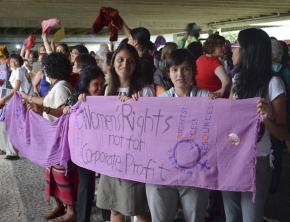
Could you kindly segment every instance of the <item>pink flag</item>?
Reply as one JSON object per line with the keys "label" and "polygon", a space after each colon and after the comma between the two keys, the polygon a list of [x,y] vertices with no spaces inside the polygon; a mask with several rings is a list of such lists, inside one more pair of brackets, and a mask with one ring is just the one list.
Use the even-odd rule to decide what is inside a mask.
{"label": "pink flag", "polygon": [[34,47],[35,39],[36,41],[36,36],[34,35],[29,35],[27,39],[24,40],[24,43],[25,49],[30,49]]}
{"label": "pink flag", "polygon": [[50,18],[52,19],[44,20],[41,22],[42,29],[42,33],[50,34],[48,33],[52,30],[50,29],[61,24],[61,21],[57,18]]}

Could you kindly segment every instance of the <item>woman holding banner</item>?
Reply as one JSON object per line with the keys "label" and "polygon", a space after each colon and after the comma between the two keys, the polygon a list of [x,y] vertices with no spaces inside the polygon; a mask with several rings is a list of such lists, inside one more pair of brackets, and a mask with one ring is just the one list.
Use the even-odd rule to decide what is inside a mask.
{"label": "woman holding banner", "polygon": [[[12,88],[5,96],[0,99],[0,107],[2,108],[10,99],[14,94],[17,90],[18,91],[24,92],[30,95],[34,94],[33,93],[30,77],[28,75],[27,70],[23,67],[22,66],[24,62],[21,56],[16,54],[12,54],[10,57],[10,67],[12,71],[10,77],[9,76],[9,81],[12,87]],[[6,134],[5,129],[5,125],[1,122],[0,126],[1,140],[6,151],[6,154],[5,159],[10,160],[15,160],[19,159],[18,152],[14,148]]]}
{"label": "woman holding banner", "polygon": [[[150,221],[145,190],[145,184],[126,180],[109,177],[110,176],[101,175],[99,188],[97,196],[97,206],[103,209],[111,210],[111,222],[125,222],[125,216],[137,216],[139,221],[144,222]],[[111,66],[111,76],[109,86],[105,94],[109,96],[115,95],[119,95],[121,101],[125,101],[130,97],[137,98],[139,93],[142,96],[155,96],[150,87],[142,88],[142,87],[137,80],[140,75],[141,68],[138,54],[134,47],[125,43],[119,46],[113,54]]]}
{"label": "woman holding banner", "polygon": [[[78,93],[80,93],[78,97],[78,101],[84,101],[86,96],[104,96],[104,85],[105,79],[104,74],[100,68],[98,67],[94,58],[88,54],[80,54],[75,60],[80,62],[78,62],[78,72],[80,76],[78,87]],[[89,222],[90,220],[92,205],[94,197],[95,187],[95,172],[85,168],[78,166],[78,182],[77,201],[76,205],[77,215],[77,222]],[[69,113],[71,108],[68,105],[63,111],[64,114]],[[69,105],[75,105],[75,99],[69,99]]]}
{"label": "woman holding banner", "polygon": [[[204,221],[206,211],[206,207],[208,202],[209,190],[199,188],[179,186],[170,186],[146,184],[146,191],[147,197],[152,219],[155,222],[166,222],[164,221],[173,222],[177,211],[178,203],[181,202],[185,219],[186,222],[200,222]],[[166,62],[168,76],[173,84],[173,87],[159,96],[164,97],[181,97],[210,96],[209,92],[206,90],[199,89],[193,84],[194,80],[194,70],[193,59],[189,51],[185,49],[179,49],[172,52],[169,56]]]}
{"label": "woman holding banner", "polygon": [[271,49],[271,41],[267,33],[260,29],[250,28],[239,32],[237,44],[233,45],[233,62],[237,67],[238,74],[235,76],[231,93],[231,98],[238,99],[251,98],[259,96],[263,98],[257,103],[257,112],[260,114],[262,123],[258,137],[258,142],[256,148],[257,155],[256,164],[256,191],[255,200],[252,202],[252,193],[246,192],[242,193],[238,192],[223,192],[224,203],[227,222],[245,221],[250,222],[263,222],[264,208],[269,190],[271,175],[270,161],[271,147],[270,134],[278,139],[283,140],[287,139],[287,131],[285,103],[286,99],[285,92],[285,88],[282,81],[279,77],[273,76],[272,72]]}
{"label": "woman holding banner", "polygon": [[[27,106],[44,117],[49,121],[55,121],[63,114],[63,110],[68,98],[72,92],[72,87],[67,81],[72,70],[70,62],[66,57],[66,56],[60,53],[52,53],[46,57],[43,62],[45,74],[51,85],[51,89],[45,97],[30,96],[24,93],[21,94],[23,99],[27,100]],[[46,196],[49,201],[50,196],[55,197],[56,204],[51,212],[45,215],[45,219],[49,220],[54,219],[53,222],[72,222],[76,220],[75,206],[77,190],[77,173],[76,166],[71,163],[68,164],[67,175],[64,168],[60,164],[46,169]]]}
{"label": "woman holding banner", "polygon": [[155,72],[154,59],[151,53],[154,49],[154,44],[150,41],[150,37],[151,35],[148,29],[143,27],[139,27],[132,29],[131,30],[123,20],[122,30],[123,28],[124,33],[128,39],[128,44],[132,45],[137,51],[140,58],[141,69],[142,71],[140,77],[139,75],[139,80],[142,85],[147,86],[151,85],[157,93],[157,91],[165,92],[164,88],[159,85],[153,85],[154,81],[153,77]]}

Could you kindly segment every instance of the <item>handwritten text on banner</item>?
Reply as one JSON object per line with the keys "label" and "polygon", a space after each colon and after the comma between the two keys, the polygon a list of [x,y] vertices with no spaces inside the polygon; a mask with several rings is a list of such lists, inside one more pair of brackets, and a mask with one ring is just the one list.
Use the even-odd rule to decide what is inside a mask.
{"label": "handwritten text on banner", "polygon": [[218,190],[255,192],[255,147],[259,119],[256,110],[256,99],[240,100],[227,100],[223,99],[211,100],[207,98],[142,98],[138,101],[130,101],[122,104],[116,97],[87,97],[86,102],[80,104],[70,116],[68,139],[72,161],[78,165],[109,176],[154,184],[194,186]]}

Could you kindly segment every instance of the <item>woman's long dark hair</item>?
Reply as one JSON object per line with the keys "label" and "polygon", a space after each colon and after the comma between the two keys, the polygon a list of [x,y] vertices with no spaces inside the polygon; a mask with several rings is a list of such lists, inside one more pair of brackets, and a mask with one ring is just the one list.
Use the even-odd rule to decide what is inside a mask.
{"label": "woman's long dark hair", "polygon": [[120,87],[120,81],[115,69],[114,64],[117,54],[123,50],[127,50],[132,56],[136,64],[135,69],[131,77],[130,84],[129,93],[128,97],[135,93],[141,90],[141,86],[139,83],[138,79],[140,78],[141,74],[141,68],[139,55],[134,47],[126,43],[123,43],[116,49],[112,57],[111,66],[111,74],[110,78],[108,95],[116,95],[118,94],[118,90]]}
{"label": "woman's long dark hair", "polygon": [[88,95],[89,95],[89,91],[88,91],[91,81],[96,79],[100,77],[103,77],[104,79],[104,74],[102,70],[96,65],[89,65],[85,67],[80,71],[80,76],[78,86],[79,93],[84,93]]}
{"label": "woman's long dark hair", "polygon": [[271,43],[270,38],[267,33],[260,29],[252,28],[240,31],[238,37],[238,41],[240,45],[240,52],[239,61],[237,65],[237,73],[238,73],[233,91],[233,93],[237,95],[238,99],[251,98],[257,96],[265,97],[268,90],[268,86],[273,74],[272,73]]}
{"label": "woman's long dark hair", "polygon": [[149,30],[143,27],[139,27],[131,30],[131,34],[133,39],[137,40],[141,48],[142,54],[144,54],[149,53],[149,50],[153,50],[154,49],[154,45],[150,40],[150,34]]}
{"label": "woman's long dark hair", "polygon": [[[236,94],[238,99],[249,98],[260,96],[265,98],[267,94],[268,90],[268,86],[271,79],[273,75],[272,70],[272,57],[271,40],[267,33],[260,29],[252,28],[243,30],[239,33],[238,40],[240,46],[240,50],[239,61],[237,65],[237,70],[238,74],[236,80],[235,85],[233,89],[233,93]],[[264,124],[261,124],[260,129],[258,135],[257,142],[259,142],[264,134],[265,130]]]}

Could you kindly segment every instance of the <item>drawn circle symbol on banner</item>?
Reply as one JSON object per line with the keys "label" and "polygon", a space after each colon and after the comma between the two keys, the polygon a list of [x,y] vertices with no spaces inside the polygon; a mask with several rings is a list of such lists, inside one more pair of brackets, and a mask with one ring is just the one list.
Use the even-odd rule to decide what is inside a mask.
{"label": "drawn circle symbol on banner", "polygon": [[177,143],[173,149],[173,157],[175,164],[178,168],[185,169],[191,169],[195,167],[197,165],[201,158],[201,150],[200,146],[191,140],[187,139],[189,140],[182,140]]}

